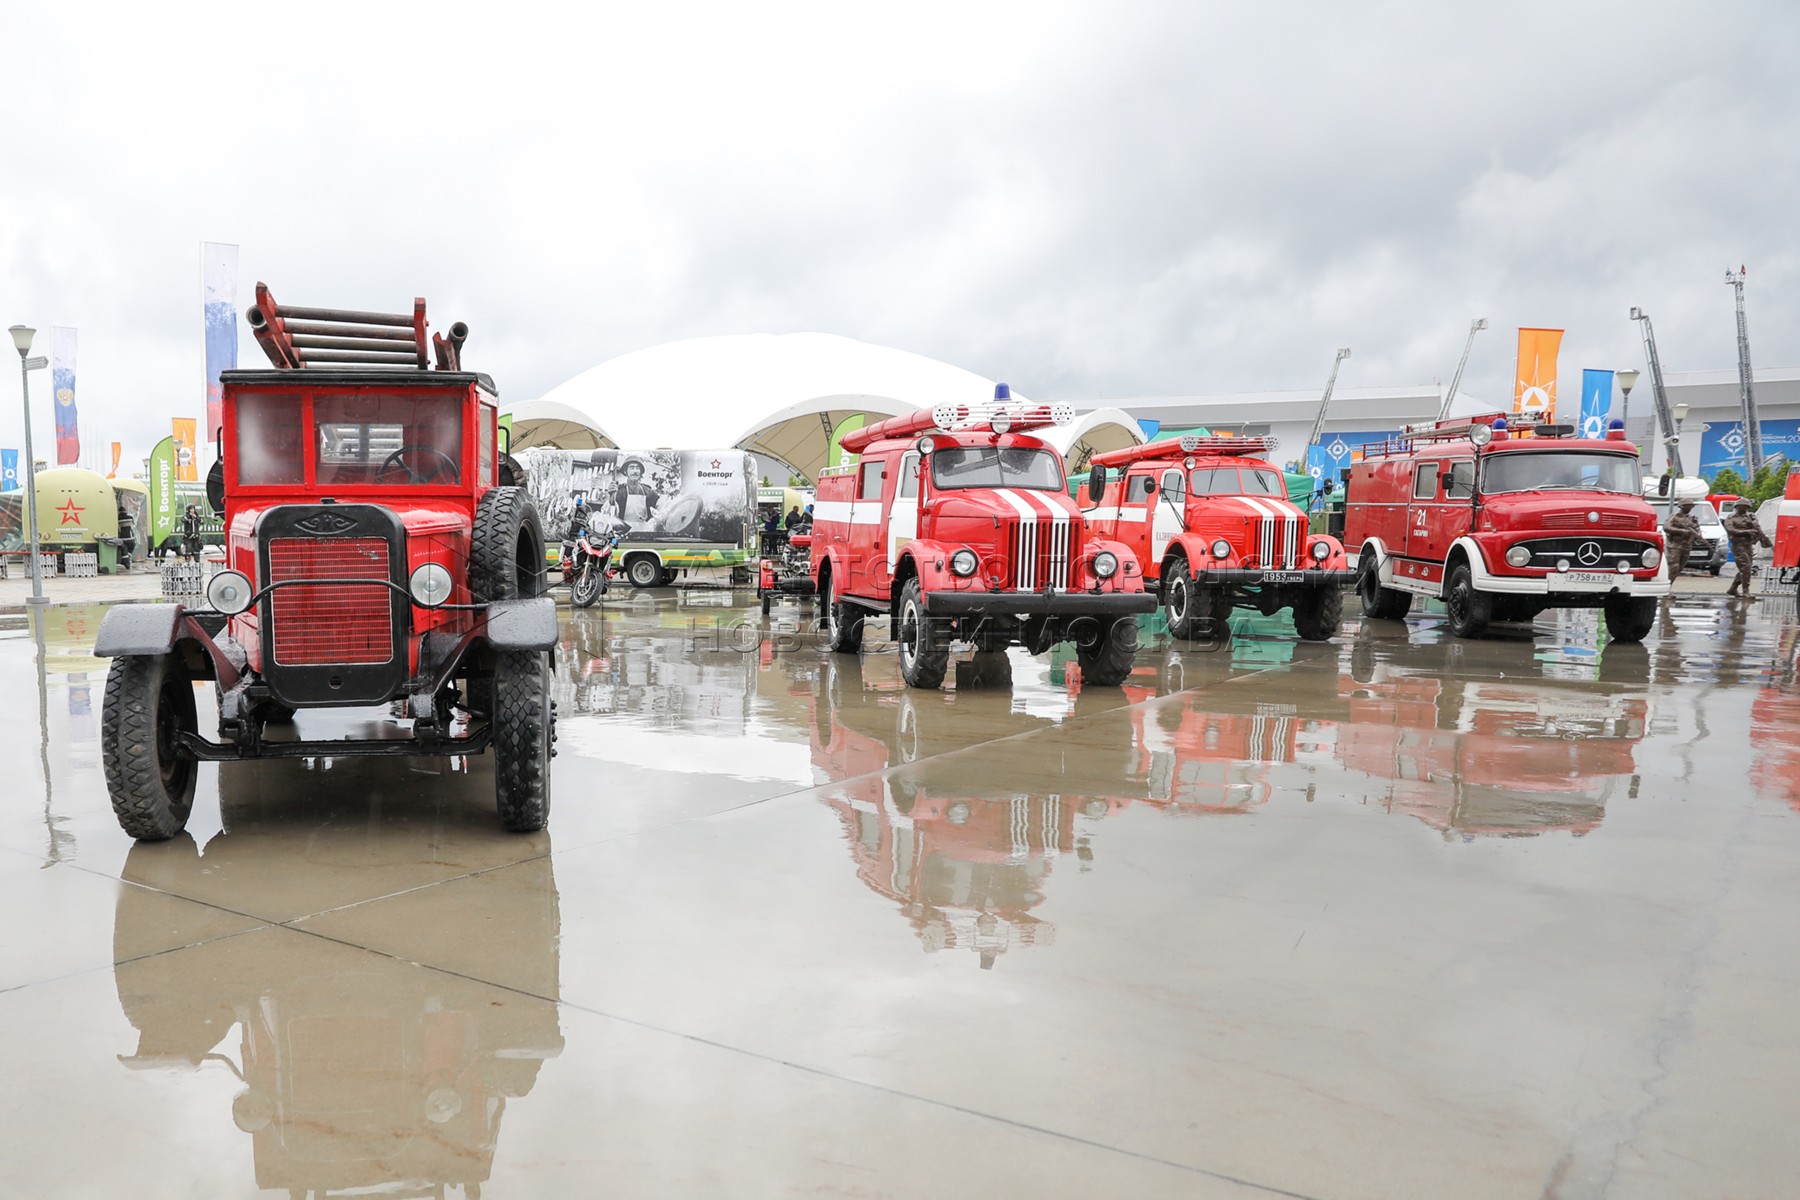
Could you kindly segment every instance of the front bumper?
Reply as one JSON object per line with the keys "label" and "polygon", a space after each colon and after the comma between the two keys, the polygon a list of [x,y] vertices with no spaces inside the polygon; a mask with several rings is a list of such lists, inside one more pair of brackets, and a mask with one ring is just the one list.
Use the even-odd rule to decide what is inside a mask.
{"label": "front bumper", "polygon": [[1159,604],[1154,594],[1147,592],[985,592],[971,591],[932,591],[924,596],[925,612],[931,616],[1121,616],[1154,612]]}
{"label": "front bumper", "polygon": [[1480,590],[1499,594],[1545,596],[1562,606],[1580,606],[1585,601],[1597,602],[1609,596],[1618,595],[1661,597],[1670,594],[1671,586],[1666,574],[1660,571],[1652,579],[1635,579],[1628,575],[1618,577],[1617,582],[1605,588],[1597,585],[1571,586],[1563,576],[1516,577],[1489,574],[1476,582]]}
{"label": "front bumper", "polygon": [[1244,585],[1321,587],[1328,586],[1348,587],[1354,582],[1355,572],[1348,569],[1305,569],[1291,570],[1250,568],[1203,569],[1195,573],[1198,582],[1210,584],[1240,584]]}

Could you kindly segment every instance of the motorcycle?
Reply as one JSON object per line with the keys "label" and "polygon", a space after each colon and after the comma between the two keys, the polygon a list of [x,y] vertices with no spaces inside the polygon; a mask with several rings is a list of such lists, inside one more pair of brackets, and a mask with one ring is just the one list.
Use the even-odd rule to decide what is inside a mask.
{"label": "motorcycle", "polygon": [[573,544],[573,554],[569,554],[567,544],[560,567],[564,580],[571,586],[571,602],[576,609],[590,607],[605,593],[611,573],[611,562],[614,550],[620,541],[617,530],[602,536],[591,536],[591,531],[584,530]]}

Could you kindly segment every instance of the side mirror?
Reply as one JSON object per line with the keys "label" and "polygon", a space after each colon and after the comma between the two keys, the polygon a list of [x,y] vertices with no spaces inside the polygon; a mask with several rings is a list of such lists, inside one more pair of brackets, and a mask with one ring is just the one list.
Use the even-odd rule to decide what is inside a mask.
{"label": "side mirror", "polygon": [[1105,479],[1106,472],[1104,467],[1094,467],[1090,471],[1087,483],[1088,498],[1092,504],[1098,505],[1102,499],[1106,480]]}
{"label": "side mirror", "polygon": [[1443,472],[1440,476],[1440,488],[1447,497],[1452,493],[1454,485],[1454,476],[1452,472]]}
{"label": "side mirror", "polygon": [[223,515],[225,511],[224,471],[222,458],[216,458],[209,470],[205,482],[205,494],[209,505],[215,514]]}
{"label": "side mirror", "polygon": [[1145,496],[1148,497],[1156,495],[1159,489],[1157,482],[1153,479],[1146,479],[1144,482]]}
{"label": "side mirror", "polygon": [[1670,494],[1672,483],[1672,477],[1666,473],[1659,478],[1658,485],[1658,496],[1666,496]]}

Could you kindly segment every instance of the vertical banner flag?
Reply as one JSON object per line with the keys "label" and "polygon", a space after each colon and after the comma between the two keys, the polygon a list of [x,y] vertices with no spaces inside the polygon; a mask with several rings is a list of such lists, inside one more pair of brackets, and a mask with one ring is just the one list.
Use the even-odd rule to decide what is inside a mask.
{"label": "vertical banner flag", "polygon": [[20,489],[19,474],[19,451],[15,448],[0,449],[0,492],[10,492]]}
{"label": "vertical banner flag", "polygon": [[77,331],[74,327],[51,327],[52,384],[54,401],[56,460],[59,466],[78,463],[80,447],[76,401],[76,361]]}
{"label": "vertical banner flag", "polygon": [[1611,409],[1614,371],[1610,370],[1583,369],[1579,435],[1585,438],[1604,438],[1607,420]]}
{"label": "vertical banner flag", "polygon": [[1547,421],[1554,420],[1556,404],[1557,362],[1563,330],[1520,327],[1518,334],[1517,366],[1514,405],[1514,413],[1538,416]]}
{"label": "vertical banner flag", "polygon": [[173,446],[175,473],[174,478],[178,481],[194,482],[198,479],[195,439],[197,431],[195,418],[174,418],[172,422],[173,432]]}
{"label": "vertical banner flag", "polygon": [[206,441],[208,445],[216,444],[222,420],[221,372],[236,368],[237,347],[236,298],[239,249],[235,244],[202,243],[202,268],[206,397],[205,419]]}
{"label": "vertical banner flag", "polygon": [[174,438],[164,438],[152,451],[149,462],[150,527],[152,548],[161,544],[177,527],[176,510]]}

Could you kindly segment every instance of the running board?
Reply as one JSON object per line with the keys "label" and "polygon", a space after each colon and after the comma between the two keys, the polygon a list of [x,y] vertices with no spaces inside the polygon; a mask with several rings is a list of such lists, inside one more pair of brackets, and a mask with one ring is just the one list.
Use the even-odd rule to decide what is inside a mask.
{"label": "running board", "polygon": [[213,742],[196,734],[184,731],[177,734],[179,745],[200,761],[223,762],[278,758],[322,758],[396,756],[463,756],[484,752],[492,741],[491,727],[485,725],[465,737],[424,740],[416,738],[298,741],[261,741],[252,749],[233,743]]}

